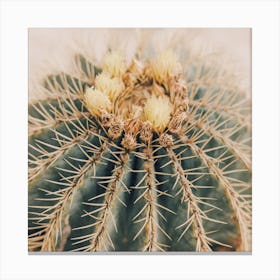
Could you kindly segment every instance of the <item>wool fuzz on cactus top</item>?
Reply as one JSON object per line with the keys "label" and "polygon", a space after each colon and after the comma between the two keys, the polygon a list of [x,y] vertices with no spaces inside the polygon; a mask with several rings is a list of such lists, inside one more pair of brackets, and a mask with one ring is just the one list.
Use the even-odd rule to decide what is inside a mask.
{"label": "wool fuzz on cactus top", "polygon": [[65,73],[50,75],[44,80],[44,88],[47,98],[29,104],[29,251],[247,251],[251,251],[251,200],[250,119],[250,102],[242,91],[228,79],[225,73],[214,66],[200,63],[181,64],[175,51],[168,49],[153,58],[143,59],[137,56],[127,63],[120,52],[111,51],[107,53],[99,67],[81,55],[76,55],[77,75],[70,75]]}

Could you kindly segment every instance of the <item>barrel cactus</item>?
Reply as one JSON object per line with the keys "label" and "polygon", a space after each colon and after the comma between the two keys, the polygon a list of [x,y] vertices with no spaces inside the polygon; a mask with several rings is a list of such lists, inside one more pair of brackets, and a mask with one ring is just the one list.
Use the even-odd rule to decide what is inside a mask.
{"label": "barrel cactus", "polygon": [[44,98],[29,103],[29,251],[70,251],[74,252],[123,251],[251,251],[251,220],[250,99],[229,77],[226,72],[206,60],[180,61],[177,50],[167,49],[149,57],[142,57],[139,51],[131,61],[126,61],[120,51],[109,50],[99,65],[80,54],[75,55],[76,74],[58,73],[47,76],[42,85],[46,94]]}

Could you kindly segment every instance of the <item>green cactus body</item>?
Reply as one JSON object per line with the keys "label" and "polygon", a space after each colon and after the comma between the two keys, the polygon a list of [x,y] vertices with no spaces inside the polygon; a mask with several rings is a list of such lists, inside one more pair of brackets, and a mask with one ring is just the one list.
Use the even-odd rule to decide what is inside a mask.
{"label": "green cactus body", "polygon": [[[247,251],[251,250],[251,202],[250,122],[247,117],[250,112],[250,101],[217,70],[200,64],[183,65],[179,72],[170,66],[171,72],[156,69],[157,63],[136,67],[135,61],[121,72],[118,57],[114,70],[111,63],[99,68],[80,55],[76,59],[80,72],[76,77],[64,73],[48,76],[43,85],[49,97],[29,104],[29,251]],[[117,77],[123,86],[119,93],[109,87],[110,91],[105,104],[101,93],[101,101],[90,103],[92,94],[84,98],[92,85],[96,91],[95,78],[107,71],[110,81]],[[160,115],[150,116],[145,104],[154,93],[157,98],[162,96],[162,104],[171,104],[171,112],[162,111]],[[115,121],[117,116],[122,122]],[[133,110],[141,112],[136,114]]]}

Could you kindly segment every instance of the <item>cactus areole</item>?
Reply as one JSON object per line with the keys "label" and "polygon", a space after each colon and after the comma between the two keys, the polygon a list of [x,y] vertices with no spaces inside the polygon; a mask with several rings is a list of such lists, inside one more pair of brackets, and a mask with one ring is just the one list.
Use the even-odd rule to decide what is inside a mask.
{"label": "cactus areole", "polygon": [[120,251],[251,251],[251,197],[250,120],[250,100],[225,75],[214,66],[196,62],[185,65],[180,62],[175,51],[165,50],[156,57],[144,60],[134,58],[128,63],[119,52],[108,52],[98,67],[81,55],[76,55],[77,76],[65,73],[50,75],[44,81],[44,88],[48,97],[29,104],[29,251],[73,251],[77,252]]}

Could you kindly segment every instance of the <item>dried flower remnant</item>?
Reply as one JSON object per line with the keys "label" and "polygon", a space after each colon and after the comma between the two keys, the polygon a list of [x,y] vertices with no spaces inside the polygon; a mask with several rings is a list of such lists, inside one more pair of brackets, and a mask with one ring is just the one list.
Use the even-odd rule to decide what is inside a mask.
{"label": "dried flower remnant", "polygon": [[85,99],[86,105],[90,113],[94,116],[100,116],[102,111],[105,111],[110,112],[112,107],[112,105],[107,95],[98,90],[92,89],[94,88],[87,88],[85,94]]}
{"label": "dried flower remnant", "polygon": [[178,77],[182,72],[182,67],[178,60],[177,55],[171,50],[166,50],[161,53],[153,60],[151,62],[149,72],[154,80],[160,84],[162,84],[166,83],[171,79]]}
{"label": "dried flower remnant", "polygon": [[152,127],[155,131],[159,133],[163,131],[167,126],[169,122],[171,115],[172,109],[173,111],[172,105],[169,100],[168,97],[164,96],[157,97],[152,95],[147,101],[147,102],[144,108],[144,117],[145,121],[149,121],[150,122]]}
{"label": "dried flower remnant", "polygon": [[122,56],[120,52],[114,51],[107,53],[104,58],[103,65],[103,71],[112,77],[117,77],[121,78],[125,72],[126,70],[126,65],[124,57]]}
{"label": "dried flower remnant", "polygon": [[95,80],[95,88],[103,93],[107,94],[108,95],[111,102],[115,102],[114,101],[120,94],[124,89],[124,85],[121,79],[117,77],[111,78],[108,73],[105,72],[98,75]]}

